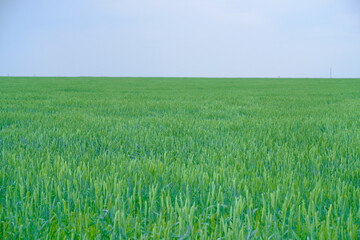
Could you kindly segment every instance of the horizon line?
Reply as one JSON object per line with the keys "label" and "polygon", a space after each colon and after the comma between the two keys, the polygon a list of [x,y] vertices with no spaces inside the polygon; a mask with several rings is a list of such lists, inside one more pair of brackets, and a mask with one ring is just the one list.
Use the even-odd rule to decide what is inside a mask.
{"label": "horizon line", "polygon": [[12,76],[0,75],[0,78],[180,78],[199,79],[203,78],[210,79],[360,79],[360,75],[359,77],[285,77],[287,76],[281,77],[283,76],[275,77],[247,77],[243,76],[239,77],[198,77],[193,77],[185,76],[187,77],[175,76],[142,76],[94,76],[88,75],[60,76],[49,75],[47,76],[38,76],[22,75]]}

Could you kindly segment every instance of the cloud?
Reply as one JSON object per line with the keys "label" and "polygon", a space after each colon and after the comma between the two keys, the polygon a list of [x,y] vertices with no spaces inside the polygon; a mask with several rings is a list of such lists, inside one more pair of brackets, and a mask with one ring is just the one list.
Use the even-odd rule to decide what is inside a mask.
{"label": "cloud", "polygon": [[115,16],[125,16],[129,18],[151,19],[152,18],[161,18],[165,21],[168,19],[175,19],[187,21],[189,18],[193,21],[207,20],[211,22],[218,21],[228,23],[233,23],[242,24],[250,26],[261,24],[264,20],[260,12],[253,8],[249,8],[249,4],[245,2],[228,1],[210,0],[184,0],[180,1],[160,0],[149,0],[131,1],[127,0],[123,1],[107,0],[97,0],[97,4],[100,9]]}

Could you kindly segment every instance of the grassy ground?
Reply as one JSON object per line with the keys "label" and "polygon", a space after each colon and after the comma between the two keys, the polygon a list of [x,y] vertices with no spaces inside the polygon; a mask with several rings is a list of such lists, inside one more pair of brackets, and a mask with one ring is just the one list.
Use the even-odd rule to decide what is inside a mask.
{"label": "grassy ground", "polygon": [[34,239],[107,239],[129,238],[142,239],[307,239],[360,239],[360,79],[214,79],[116,78],[0,78],[0,238],[7,239],[29,238]]}

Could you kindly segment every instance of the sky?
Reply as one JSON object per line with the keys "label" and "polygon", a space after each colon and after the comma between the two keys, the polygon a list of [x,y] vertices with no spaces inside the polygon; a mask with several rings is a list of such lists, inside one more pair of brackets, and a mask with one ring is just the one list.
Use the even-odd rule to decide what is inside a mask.
{"label": "sky", "polygon": [[334,77],[360,77],[360,0],[164,0],[0,0],[0,76],[142,76],[165,77],[329,77],[331,67]]}

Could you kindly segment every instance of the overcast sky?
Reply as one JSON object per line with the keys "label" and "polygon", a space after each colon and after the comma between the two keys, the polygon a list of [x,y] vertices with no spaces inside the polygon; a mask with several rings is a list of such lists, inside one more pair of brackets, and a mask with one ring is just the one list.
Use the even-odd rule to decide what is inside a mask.
{"label": "overcast sky", "polygon": [[0,0],[0,75],[73,76],[135,76],[228,77],[329,77],[330,66],[335,77],[360,77],[360,0],[168,0]]}

